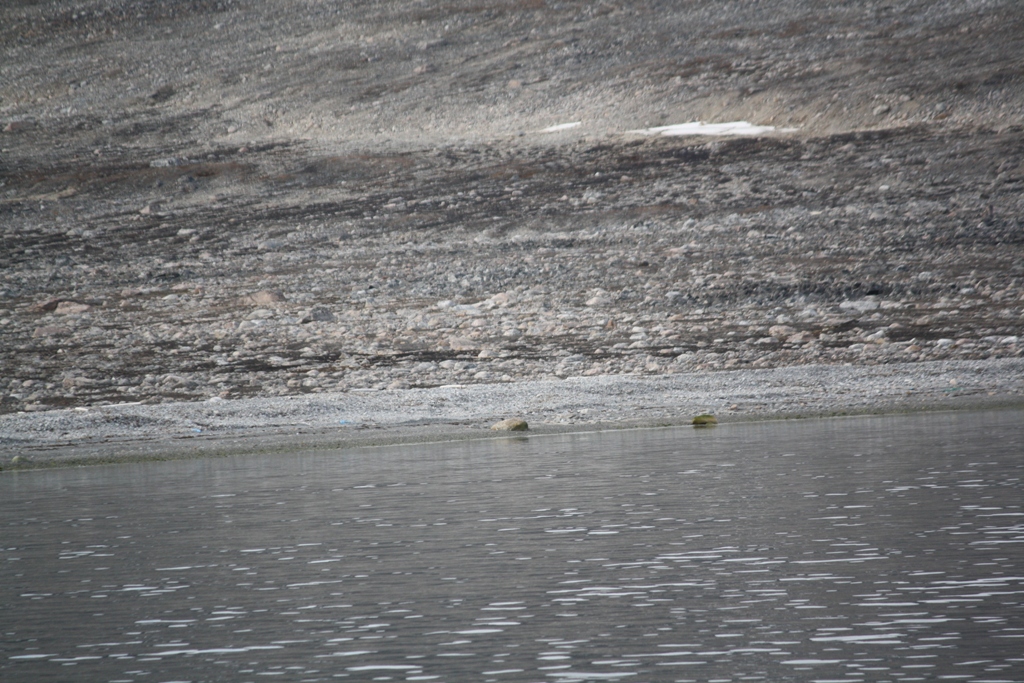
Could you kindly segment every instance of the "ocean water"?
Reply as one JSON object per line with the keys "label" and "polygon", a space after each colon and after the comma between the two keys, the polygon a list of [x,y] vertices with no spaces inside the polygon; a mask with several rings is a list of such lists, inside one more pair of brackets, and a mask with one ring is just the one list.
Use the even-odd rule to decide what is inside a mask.
{"label": "ocean water", "polygon": [[0,482],[0,681],[331,681],[892,681],[1024,681],[1024,412],[996,411],[519,437],[474,442],[3,473]]}

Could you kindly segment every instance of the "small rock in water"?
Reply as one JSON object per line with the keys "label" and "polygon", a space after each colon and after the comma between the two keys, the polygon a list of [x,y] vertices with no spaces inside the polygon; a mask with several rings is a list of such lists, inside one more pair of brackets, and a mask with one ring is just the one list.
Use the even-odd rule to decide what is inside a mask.
{"label": "small rock in water", "polygon": [[717,425],[717,419],[713,415],[707,414],[702,414],[693,418],[692,423],[693,426],[698,427],[712,426]]}
{"label": "small rock in water", "polygon": [[491,429],[497,431],[527,431],[529,428],[527,422],[524,420],[516,418],[509,418],[492,425]]}

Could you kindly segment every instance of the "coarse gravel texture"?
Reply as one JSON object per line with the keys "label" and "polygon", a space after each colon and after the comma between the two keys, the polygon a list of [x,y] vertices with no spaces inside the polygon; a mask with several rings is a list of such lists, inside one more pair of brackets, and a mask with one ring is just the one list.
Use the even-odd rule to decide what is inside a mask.
{"label": "coarse gravel texture", "polygon": [[[895,368],[912,384],[952,361],[1006,370],[1024,355],[1024,7],[1015,1],[937,2],[552,2],[541,0],[418,2],[227,0],[12,0],[0,6],[0,409],[8,446],[32,431],[36,413],[205,410],[211,397],[239,407],[248,399],[293,405],[298,396],[342,406],[382,391],[380,401],[412,406],[431,391],[536,392],[550,385],[594,382],[610,406],[617,390],[647,378],[653,388],[695,377],[755,377],[764,369]],[[744,138],[669,137],[636,131],[693,121],[721,123],[741,120],[776,130]]]}

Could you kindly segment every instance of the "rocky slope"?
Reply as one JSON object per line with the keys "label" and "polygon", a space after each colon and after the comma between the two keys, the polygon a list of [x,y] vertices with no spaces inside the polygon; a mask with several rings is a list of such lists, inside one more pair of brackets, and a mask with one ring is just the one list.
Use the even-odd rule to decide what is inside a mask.
{"label": "rocky slope", "polygon": [[[5,3],[0,19],[0,412],[137,401],[149,402],[516,381],[524,378],[1020,356],[1024,350],[1024,9],[1014,2],[781,3],[646,2],[621,4],[487,1],[446,3],[95,2]],[[630,131],[660,124],[741,119],[793,130],[749,138],[667,137]]]}

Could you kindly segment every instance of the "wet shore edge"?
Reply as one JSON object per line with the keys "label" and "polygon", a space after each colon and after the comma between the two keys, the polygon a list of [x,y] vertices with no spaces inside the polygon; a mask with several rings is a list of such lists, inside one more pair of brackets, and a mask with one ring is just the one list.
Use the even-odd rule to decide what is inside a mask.
{"label": "wet shore edge", "polygon": [[[32,469],[248,455],[288,455],[300,452],[353,450],[360,448],[600,431],[685,426],[699,413],[715,414],[720,425],[760,421],[904,414],[933,411],[1024,410],[1024,359],[895,364],[865,367],[810,366],[654,376],[604,376],[339,394],[312,394],[294,397],[142,405],[124,404],[0,416],[0,465],[4,474]],[[493,431],[490,426],[508,416],[522,418],[529,422],[528,432]]]}

